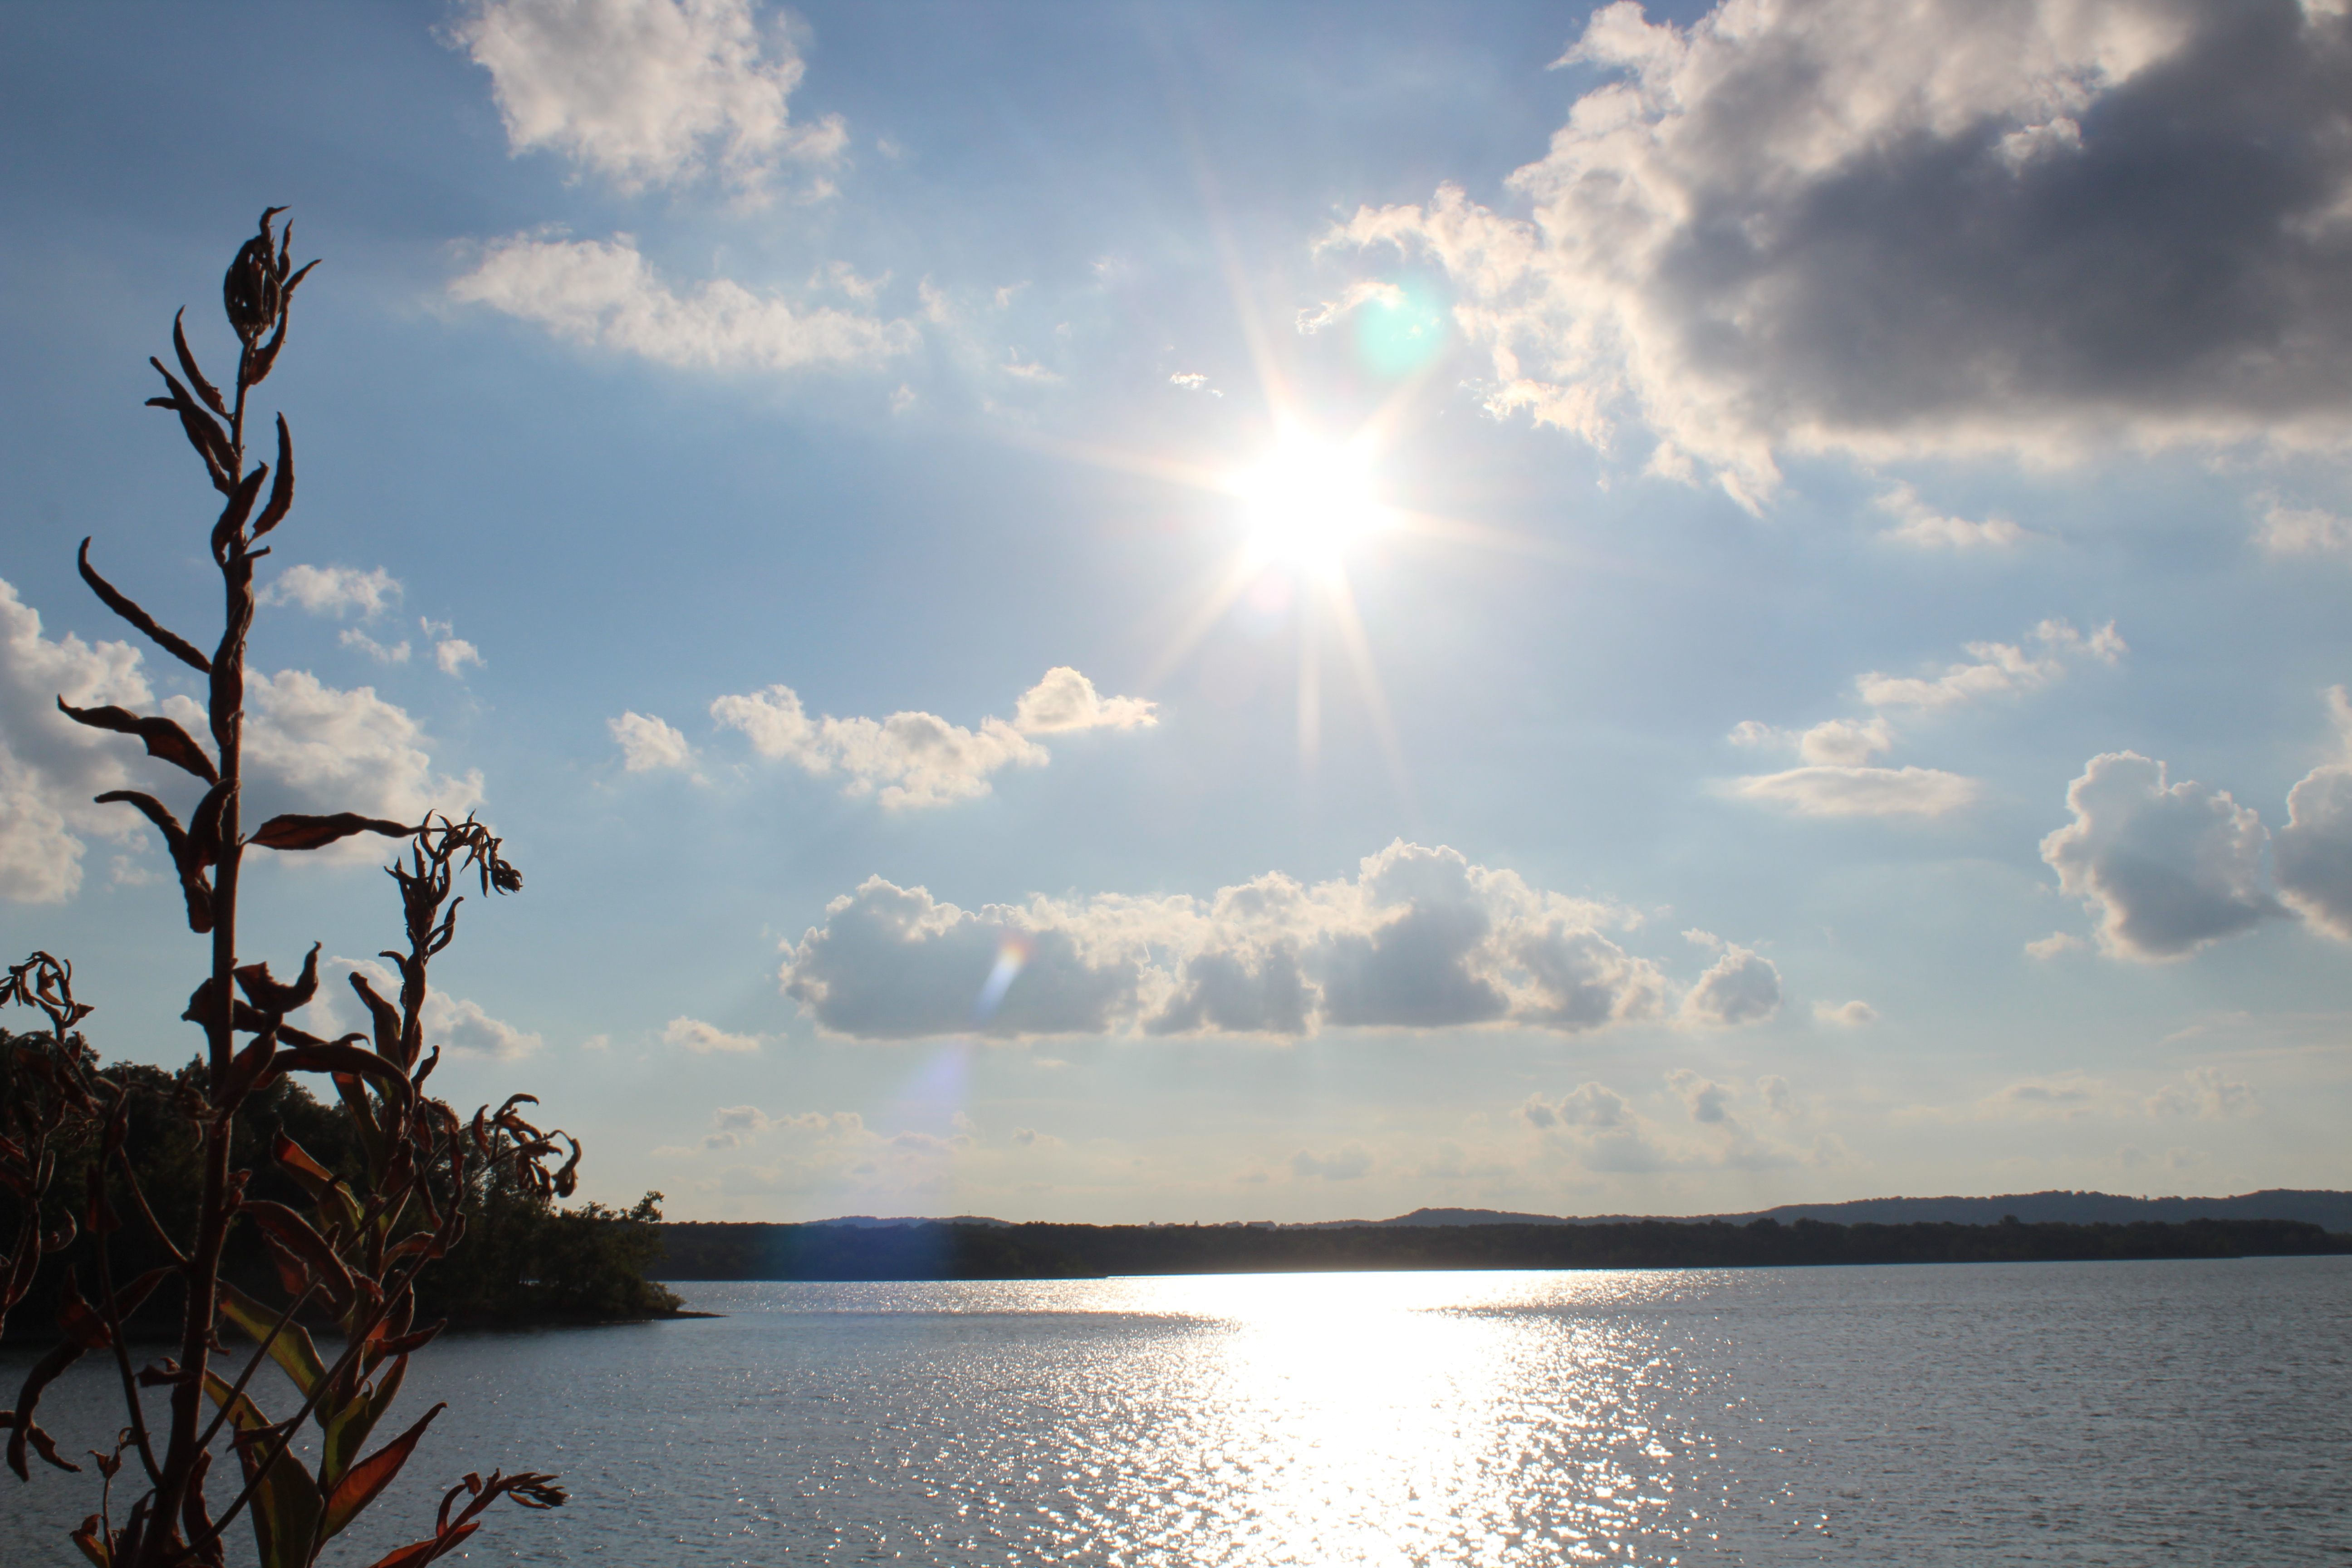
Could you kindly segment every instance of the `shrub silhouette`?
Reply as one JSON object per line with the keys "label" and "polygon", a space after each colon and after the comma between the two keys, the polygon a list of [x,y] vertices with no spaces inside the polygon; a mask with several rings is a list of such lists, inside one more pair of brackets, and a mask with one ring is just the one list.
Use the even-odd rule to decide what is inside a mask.
{"label": "shrub silhouette", "polygon": [[[99,1508],[71,1537],[98,1568],[224,1563],[223,1534],[246,1515],[263,1568],[305,1568],[394,1481],[442,1405],[370,1449],[395,1402],[408,1363],[445,1325],[416,1322],[418,1281],[464,1235],[469,1197],[492,1190],[544,1205],[573,1191],[580,1145],[528,1120],[529,1094],[464,1120],[425,1089],[440,1053],[423,1049],[428,963],[452,942],[463,880],[487,894],[518,891],[523,881],[486,825],[432,813],[414,825],[349,813],[276,816],[247,834],[240,817],[246,643],[257,606],[253,571],[294,502],[293,442],[284,416],[275,418],[276,464],[247,461],[248,396],[277,363],[295,293],[316,263],[290,268],[291,224],[274,235],[271,207],[227,268],[222,300],[238,356],[228,396],[204,374],[176,316],[172,339],[180,374],[151,359],[169,393],[149,402],[172,413],[224,501],[208,542],[225,594],[224,630],[209,654],[160,624],[79,555],[80,575],[111,610],[208,681],[209,752],[170,718],[58,704],[76,722],[127,735],[203,788],[184,820],[154,794],[124,789],[97,797],[138,809],[163,835],[193,933],[210,937],[211,966],[182,1016],[204,1030],[205,1052],[169,1086],[178,1121],[165,1191],[148,1192],[130,1152],[135,1102],[152,1133],[153,1088],[102,1073],[78,1028],[91,1008],[73,998],[71,964],[43,952],[9,969],[0,999],[39,1009],[47,1032],[11,1037],[0,1173],[17,1215],[0,1262],[0,1327],[54,1258],[58,1343],[32,1368],[12,1410],[0,1413],[9,1466],[27,1479],[29,1458],[77,1471],[37,1419],[43,1389],[86,1353],[109,1358],[120,1382],[125,1422],[110,1453],[91,1455],[102,1482]],[[351,976],[373,1028],[328,1041],[287,1023],[319,990],[318,945],[289,981],[236,952],[241,868],[247,849],[303,853],[368,833],[403,841],[392,865],[404,927],[394,996]],[[278,1123],[267,1152],[278,1181],[261,1184],[232,1159],[240,1111],[272,1100],[289,1073],[331,1080],[361,1158],[330,1170]],[[459,1546],[499,1497],[538,1510],[566,1500],[551,1475],[467,1474],[444,1495],[432,1534],[384,1555],[374,1568],[419,1568]],[[152,1297],[177,1315],[177,1353],[135,1367],[125,1325]],[[238,1232],[259,1239],[277,1289],[247,1291],[223,1276],[224,1254]],[[289,1415],[265,1415],[252,1384],[265,1362],[284,1373],[297,1405]],[[116,1279],[109,1239],[128,1227],[133,1250],[164,1261],[127,1279]],[[324,1316],[341,1336],[323,1352],[303,1323]],[[315,1469],[293,1447],[306,1422],[318,1431]],[[81,1192],[56,1190],[59,1169],[82,1173]],[[220,1348],[230,1331],[252,1343],[236,1356]]]}

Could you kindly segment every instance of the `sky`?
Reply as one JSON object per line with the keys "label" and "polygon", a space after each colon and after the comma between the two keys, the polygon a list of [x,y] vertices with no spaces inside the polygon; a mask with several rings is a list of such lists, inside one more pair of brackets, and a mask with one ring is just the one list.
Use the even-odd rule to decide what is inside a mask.
{"label": "sky", "polygon": [[[287,415],[300,468],[253,636],[247,821],[274,810],[480,813],[527,877],[519,895],[467,900],[427,1022],[460,1108],[527,1089],[586,1144],[586,1195],[703,1220],[958,1214],[1101,1223],[1380,1217],[1423,1205],[1671,1215],[1891,1194],[2352,1187],[2352,21],[2342,0],[1729,0],[1721,5],[761,5],[751,0],[484,0],[165,5],[0,5],[0,933],[72,958],[102,1054],[176,1066],[200,1044],[177,1015],[206,964],[144,821],[91,795],[159,782],[128,742],[68,724],[54,700],[190,712],[194,681],[81,587],[74,551],[199,643],[217,635],[205,477],[150,395],[180,307],[198,359],[227,367],[214,282],[266,205],[288,206],[306,280],[264,406]],[[348,987],[398,931],[377,848],[247,858],[245,958],[329,960],[318,1032],[360,1026]]]}

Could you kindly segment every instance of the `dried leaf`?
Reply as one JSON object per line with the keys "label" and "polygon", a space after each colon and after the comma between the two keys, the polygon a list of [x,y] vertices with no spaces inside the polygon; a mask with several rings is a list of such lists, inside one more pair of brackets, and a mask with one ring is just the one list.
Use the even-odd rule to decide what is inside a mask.
{"label": "dried leaf", "polygon": [[86,726],[136,736],[143,742],[148,753],[183,769],[211,784],[219,784],[219,774],[213,762],[173,720],[159,716],[140,716],[114,705],[82,710],[67,703],[61,696],[57,699],[58,708],[68,717]]}
{"label": "dried leaf", "polygon": [[184,308],[175,314],[173,331],[173,346],[181,367],[197,394],[213,412],[226,418],[230,412],[218,389],[205,377],[195,361],[185,339],[183,324]]}
{"label": "dried leaf", "polygon": [[109,608],[147,636],[166,651],[201,672],[210,674],[211,661],[192,644],[160,626],[149,614],[106,581],[89,563],[90,541],[87,536],[81,543],[79,558],[79,573],[85,582]]}
{"label": "dried leaf", "polygon": [[268,477],[268,464],[260,464],[235,484],[229,494],[229,499],[215,525],[211,536],[211,545],[215,560],[226,563],[230,557],[229,545],[242,539],[242,531],[258,495],[262,480]]}
{"label": "dried leaf", "polygon": [[468,1522],[455,1526],[436,1537],[414,1542],[397,1549],[376,1562],[371,1568],[421,1568],[457,1547],[480,1528],[478,1522]]}
{"label": "dried leaf", "polygon": [[98,804],[130,803],[150,819],[164,836],[166,847],[181,879],[192,931],[200,934],[211,931],[213,920],[211,889],[203,878],[201,862],[194,854],[190,837],[163,804],[152,795],[131,791],[110,791],[93,797]]}
{"label": "dried leaf", "polygon": [[338,1313],[349,1306],[355,1294],[354,1279],[349,1268],[320,1234],[295,1211],[273,1201],[247,1199],[239,1211],[256,1221],[271,1237],[295,1255]]}
{"label": "dried leaf", "polygon": [[417,830],[411,826],[346,812],[330,816],[280,815],[265,823],[247,841],[257,846],[279,850],[307,850],[319,848],[361,832],[373,832],[394,837],[407,837]]}
{"label": "dried leaf", "polygon": [[290,436],[284,415],[277,416],[278,462],[268,500],[253,526],[252,536],[256,541],[271,531],[289,513],[293,498],[294,472],[290,446]]}
{"label": "dried leaf", "polygon": [[320,945],[315,942],[297,980],[289,984],[274,980],[266,963],[242,966],[233,972],[238,985],[257,1008],[268,1015],[282,1015],[305,1005],[315,996],[318,986],[318,963]]}
{"label": "dried leaf", "polygon": [[83,1354],[83,1346],[69,1340],[56,1346],[32,1367],[16,1402],[6,1461],[22,1480],[30,1480],[26,1451],[29,1443],[46,1462],[60,1469],[79,1473],[80,1467],[59,1457],[53,1439],[35,1422],[34,1415],[43,1389]]}

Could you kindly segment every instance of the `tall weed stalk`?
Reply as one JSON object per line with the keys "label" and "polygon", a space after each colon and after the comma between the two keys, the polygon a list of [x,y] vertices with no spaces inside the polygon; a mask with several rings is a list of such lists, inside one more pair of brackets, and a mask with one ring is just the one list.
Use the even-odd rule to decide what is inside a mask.
{"label": "tall weed stalk", "polygon": [[[224,503],[208,534],[224,595],[224,629],[209,653],[159,623],[79,554],[80,575],[108,607],[207,681],[209,751],[170,718],[58,703],[76,722],[137,739],[198,798],[184,817],[153,793],[121,789],[96,797],[139,810],[163,836],[193,933],[209,938],[210,967],[182,1016],[203,1029],[205,1049],[173,1086],[178,1109],[197,1134],[200,1192],[151,1204],[127,1147],[131,1095],[100,1071],[78,1028],[91,1008],[74,998],[70,963],[41,952],[9,970],[0,998],[45,1014],[47,1033],[14,1037],[0,1172],[18,1217],[0,1260],[0,1328],[53,1259],[58,1344],[33,1366],[11,1410],[0,1411],[9,1467],[28,1480],[30,1458],[78,1472],[37,1419],[44,1389],[85,1354],[105,1358],[120,1385],[124,1422],[110,1452],[93,1451],[100,1503],[71,1540],[97,1568],[224,1563],[224,1533],[249,1528],[262,1568],[306,1568],[395,1481],[443,1405],[379,1442],[410,1362],[445,1326],[416,1322],[416,1283],[463,1236],[467,1195],[490,1182],[546,1198],[572,1194],[580,1146],[528,1121],[529,1094],[464,1120],[425,1088],[440,1055],[423,1048],[428,963],[452,942],[463,880],[487,894],[517,891],[522,880],[485,824],[437,815],[412,824],[349,813],[275,816],[247,834],[241,822],[247,638],[256,612],[255,568],[294,502],[293,442],[284,416],[275,417],[275,463],[247,461],[248,401],[284,348],[291,300],[315,263],[290,268],[290,223],[274,235],[272,207],[227,269],[222,297],[237,358],[227,395],[205,377],[175,316],[173,368],[151,359],[167,391],[149,404],[172,413]],[[388,952],[400,985],[385,997],[360,973],[350,979],[373,1028],[329,1041],[286,1022],[319,992],[317,945],[289,981],[238,953],[239,876],[247,851],[310,852],[362,834],[402,841],[388,871],[398,887],[404,945]],[[253,1170],[232,1168],[231,1142],[241,1105],[289,1073],[330,1079],[362,1153],[354,1169],[331,1170],[280,1131],[269,1157],[310,1201],[302,1208],[253,1194]],[[373,1568],[418,1568],[458,1548],[500,1496],[537,1510],[565,1501],[551,1475],[468,1474],[444,1494],[431,1533],[381,1558]],[[177,1312],[176,1352],[138,1365],[129,1328],[151,1300]],[[223,1276],[225,1250],[240,1229],[258,1236],[276,1287],[245,1289]],[[117,1279],[110,1240],[126,1228],[159,1266]],[[80,1193],[55,1191],[60,1162],[85,1173]],[[256,1374],[273,1362],[290,1386],[257,1390]],[[336,1333],[320,1343],[309,1326],[331,1321]],[[225,1331],[250,1343],[232,1355]],[[158,1208],[194,1219],[166,1224]]]}

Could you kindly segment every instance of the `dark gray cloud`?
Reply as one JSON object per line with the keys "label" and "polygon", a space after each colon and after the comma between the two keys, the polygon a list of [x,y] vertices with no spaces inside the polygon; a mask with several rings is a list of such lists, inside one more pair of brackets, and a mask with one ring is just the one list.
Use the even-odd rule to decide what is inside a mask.
{"label": "dark gray cloud", "polygon": [[1631,4],[1600,10],[1569,58],[1609,69],[1615,79],[1586,95],[1543,158],[1511,177],[1528,216],[1484,209],[1449,187],[1428,206],[1363,210],[1334,238],[1434,255],[1462,290],[1462,324],[1496,356],[1491,402],[1604,442],[1617,419],[1638,418],[1664,439],[1656,466],[1673,473],[1695,458],[1745,500],[1771,489],[1775,447],[1836,447],[1883,456],[2008,447],[2063,455],[2084,439],[2344,438],[2352,394],[2352,18],[2290,0],[1965,0],[1727,5],[1686,30],[1648,25]]}

